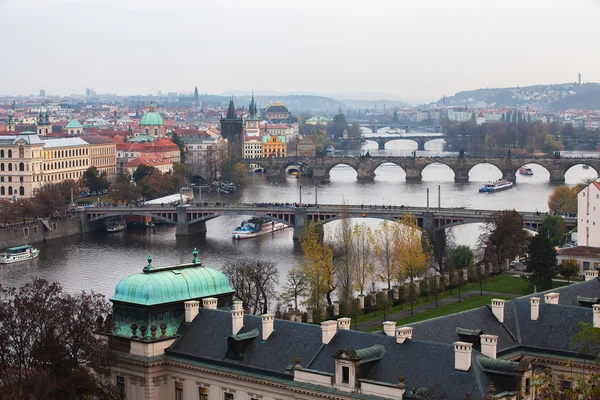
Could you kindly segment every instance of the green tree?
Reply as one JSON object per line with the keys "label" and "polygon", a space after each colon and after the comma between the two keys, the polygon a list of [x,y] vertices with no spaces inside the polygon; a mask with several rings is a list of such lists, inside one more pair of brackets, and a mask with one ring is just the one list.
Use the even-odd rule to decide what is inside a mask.
{"label": "green tree", "polygon": [[184,143],[182,141],[178,134],[177,134],[174,129],[171,134],[171,141],[178,146],[178,147],[180,151],[180,157],[181,163],[185,163],[186,152],[186,148]]}
{"label": "green tree", "polygon": [[94,330],[98,333],[111,333],[114,327],[107,318],[112,310],[110,303],[100,294],[83,292],[70,294],[64,291],[60,285],[38,279],[19,288],[0,288],[0,376],[0,399],[33,399],[42,400],[63,399],[67,400],[94,399],[111,400],[116,398],[115,388],[109,384],[110,374],[109,368],[114,364],[115,355],[108,345],[108,341],[92,334]]}
{"label": "green tree", "polygon": [[221,163],[221,178],[224,180],[236,183],[242,183],[246,179],[247,175],[247,167],[243,164],[237,161],[235,158],[227,157]]}
{"label": "green tree", "polygon": [[346,120],[345,115],[340,113],[335,115],[333,119],[330,123],[328,127],[328,134],[329,138],[337,138],[342,137],[344,130],[348,130],[348,124]]}
{"label": "green tree", "polygon": [[552,280],[558,274],[558,270],[556,258],[556,251],[551,242],[545,235],[539,234],[532,237],[529,244],[526,271],[531,274],[526,278],[530,281],[530,286],[535,286],[539,292],[552,289]]}
{"label": "green tree", "polygon": [[92,166],[85,170],[81,178],[82,186],[86,187],[91,192],[96,192],[100,193],[108,188],[109,184],[106,172],[99,173],[96,167]]}
{"label": "green tree", "polygon": [[580,268],[579,264],[576,260],[570,259],[572,260],[563,260],[559,267],[559,271],[560,275],[568,280],[569,283],[571,279],[576,278],[580,272]]}
{"label": "green tree", "polygon": [[189,168],[186,164],[180,163],[173,163],[173,169],[171,174],[173,182],[173,188],[179,188],[185,185],[188,179],[189,175]]}
{"label": "green tree", "polygon": [[461,270],[467,268],[471,268],[473,264],[474,256],[472,249],[468,246],[464,245],[459,245],[449,253],[447,261],[451,268],[457,270]]}
{"label": "green tree", "polygon": [[553,246],[556,246],[560,244],[567,231],[566,225],[564,220],[561,216],[547,215],[543,220],[540,230],[540,234],[546,235],[550,240]]}
{"label": "green tree", "polygon": [[507,210],[496,213],[488,226],[488,230],[481,235],[478,240],[480,249],[484,249],[485,253],[483,258],[493,261],[496,267],[501,268],[503,264],[509,259],[513,259],[517,256],[523,254],[527,247],[528,239],[528,235],[524,228],[523,221],[521,215],[514,210]]}
{"label": "green tree", "polygon": [[148,166],[144,164],[140,164],[133,173],[132,177],[134,182],[137,183],[146,177],[151,175],[156,171],[157,171],[155,167],[151,166]]}

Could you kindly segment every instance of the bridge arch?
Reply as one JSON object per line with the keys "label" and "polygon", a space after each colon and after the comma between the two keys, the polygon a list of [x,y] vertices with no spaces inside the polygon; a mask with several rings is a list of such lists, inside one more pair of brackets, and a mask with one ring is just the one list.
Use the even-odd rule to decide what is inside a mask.
{"label": "bridge arch", "polygon": [[172,213],[175,219],[170,219],[170,218],[153,213],[134,210],[127,210],[112,212],[108,212],[104,214],[91,217],[91,214],[95,214],[92,212],[90,212],[90,216],[88,220],[91,222],[98,221],[113,217],[124,217],[129,215],[134,216],[143,216],[152,218],[156,220],[170,224],[176,224],[176,219],[177,213]]}
{"label": "bridge arch", "polygon": [[[487,161],[485,162],[477,163],[469,168],[468,173],[469,181],[483,181],[487,182],[500,179],[503,177],[503,172],[501,167],[492,161]],[[492,171],[484,173],[486,165],[490,169],[492,169]]]}
{"label": "bridge arch", "polygon": [[326,175],[327,177],[331,177],[331,170],[338,166],[347,166],[353,169],[357,176],[358,178],[359,174],[359,166],[357,162],[353,162],[346,159],[340,159],[342,160],[337,160],[330,165],[326,167]]}
{"label": "bridge arch", "polygon": [[[451,181],[455,181],[458,174],[455,168],[451,165],[443,160],[439,159],[432,159],[431,162],[428,162],[421,167],[420,174],[422,180],[423,178],[423,174],[428,168],[431,174],[434,168],[440,168],[441,166],[446,167],[443,169],[448,169],[453,172],[453,177],[447,179]],[[446,181],[442,180],[435,178],[437,179],[430,179],[430,181]],[[439,176],[439,169],[437,174],[435,174]]]}
{"label": "bridge arch", "polygon": [[293,221],[286,220],[268,215],[268,213],[252,212],[245,211],[241,212],[228,212],[224,210],[224,212],[209,214],[188,221],[188,224],[191,225],[201,222],[205,222],[222,216],[229,215],[229,216],[233,215],[270,218],[270,220],[286,224],[286,225],[293,226]]}
{"label": "bridge arch", "polygon": [[310,165],[305,161],[301,159],[296,159],[298,160],[292,160],[286,161],[281,164],[279,169],[279,173],[281,176],[285,176],[286,170],[291,166],[297,166],[295,165],[305,166],[310,169]]}
{"label": "bridge arch", "polygon": [[401,164],[400,166],[397,162],[392,161],[388,161],[382,160],[382,161],[374,164],[372,174],[375,178],[379,176],[380,178],[384,176],[384,173],[380,174],[376,172],[384,167],[394,167],[400,169],[400,174],[395,174],[394,178],[398,177],[401,179],[383,179],[389,181],[397,181],[395,180],[406,181],[406,171]]}
{"label": "bridge arch", "polygon": [[[405,150],[419,150],[420,145],[420,141],[414,139],[409,137],[390,137],[388,141],[387,139],[383,144],[383,149],[386,149],[388,144],[396,142],[410,142],[414,144],[414,148]],[[425,143],[426,142],[423,142],[423,147]]]}
{"label": "bridge arch", "polygon": [[[570,183],[579,183],[583,180],[590,179],[597,179],[600,174],[600,171],[593,166],[588,164],[580,163],[579,163],[566,166],[565,175],[565,181],[568,181]],[[580,175],[574,178],[569,175],[574,175],[572,174]],[[581,168],[581,170],[577,171],[578,168]]]}
{"label": "bridge arch", "polygon": [[[532,168],[534,175],[538,174],[538,183],[540,176],[547,176],[549,181],[564,180],[564,175],[566,171],[562,171],[562,168],[554,169],[550,168],[547,164],[536,160],[531,162],[521,163],[517,164],[516,169],[517,170],[513,171],[516,180],[517,176],[520,183],[531,181],[530,177],[520,173],[521,168],[529,167],[533,166],[535,168]],[[553,172],[555,176],[553,176]]]}

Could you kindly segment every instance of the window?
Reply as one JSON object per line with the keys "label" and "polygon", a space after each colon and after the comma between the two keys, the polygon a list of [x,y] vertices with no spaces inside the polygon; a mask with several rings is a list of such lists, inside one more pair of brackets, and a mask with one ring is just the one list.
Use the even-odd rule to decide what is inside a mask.
{"label": "window", "polygon": [[20,196],[24,196],[25,194],[24,188],[22,185],[19,189],[19,194]]}
{"label": "window", "polygon": [[2,148],[2,150],[0,150],[0,158],[4,158],[5,156],[5,152]]}
{"label": "window", "polygon": [[350,368],[346,366],[343,366],[342,369],[342,381],[340,382],[347,384],[349,383]]}
{"label": "window", "polygon": [[234,394],[232,393],[224,393],[224,400],[234,400]]}
{"label": "window", "polygon": [[125,377],[121,376],[116,376],[116,378],[117,398],[120,400],[124,400],[126,395],[125,388]]}
{"label": "window", "polygon": [[25,171],[25,166],[23,162],[19,163],[19,171]]}
{"label": "window", "polygon": [[209,390],[208,388],[204,387],[199,387],[199,400],[208,400]]}
{"label": "window", "polygon": [[183,382],[175,382],[175,400],[183,400]]}
{"label": "window", "polygon": [[590,262],[584,261],[583,264],[583,269],[585,270],[589,270],[590,268]]}
{"label": "window", "polygon": [[23,232],[25,236],[29,235],[29,229],[28,227],[24,227],[23,230]]}
{"label": "window", "polygon": [[33,227],[33,231],[34,233],[38,233],[38,226],[36,225],[34,226]]}
{"label": "window", "polygon": [[12,151],[10,148],[8,151],[8,158],[12,158]]}
{"label": "window", "polygon": [[4,196],[6,194],[5,192],[5,188],[6,187],[2,186],[0,188],[0,195]]}

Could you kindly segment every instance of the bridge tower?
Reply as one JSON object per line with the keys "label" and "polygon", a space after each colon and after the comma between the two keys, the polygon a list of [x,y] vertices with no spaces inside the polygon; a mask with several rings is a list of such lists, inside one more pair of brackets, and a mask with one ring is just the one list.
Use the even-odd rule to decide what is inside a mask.
{"label": "bridge tower", "polygon": [[230,101],[227,113],[225,118],[221,118],[220,123],[222,136],[227,140],[228,148],[228,156],[240,158],[242,157],[242,140],[243,122],[242,118],[238,118],[234,107],[233,96]]}

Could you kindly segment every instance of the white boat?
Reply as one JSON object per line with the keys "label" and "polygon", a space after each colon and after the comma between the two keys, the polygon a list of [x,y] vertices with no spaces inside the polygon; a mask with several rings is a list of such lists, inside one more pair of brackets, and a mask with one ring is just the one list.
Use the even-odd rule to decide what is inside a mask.
{"label": "white boat", "polygon": [[330,147],[329,145],[326,149],[326,152],[332,153],[330,152],[335,152],[335,147],[330,145]]}
{"label": "white boat", "polygon": [[272,221],[267,218],[254,217],[247,221],[242,221],[242,224],[235,229],[232,233],[232,237],[235,239],[244,239],[256,237],[288,228],[289,226],[283,223],[275,221]]}
{"label": "white boat", "polygon": [[498,180],[498,181],[486,184],[479,189],[480,194],[481,193],[492,193],[504,190],[507,190],[512,188],[514,184],[512,182],[505,180]]}
{"label": "white boat", "polygon": [[8,248],[2,253],[0,253],[0,264],[6,264],[18,262],[36,258],[39,254],[39,250],[29,245],[20,246]]}
{"label": "white boat", "polygon": [[108,223],[106,228],[107,232],[119,232],[125,230],[127,226],[125,222],[124,221],[121,221],[117,222],[112,222]]}

